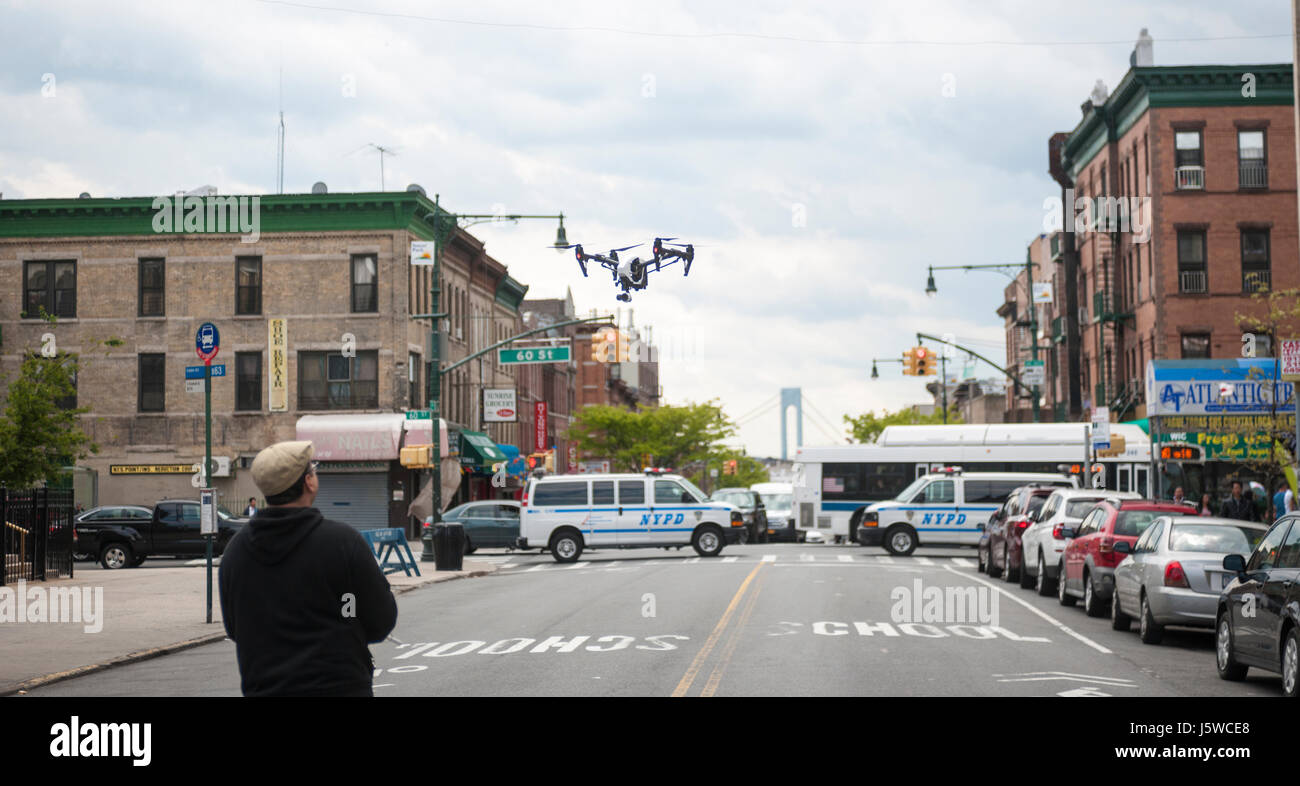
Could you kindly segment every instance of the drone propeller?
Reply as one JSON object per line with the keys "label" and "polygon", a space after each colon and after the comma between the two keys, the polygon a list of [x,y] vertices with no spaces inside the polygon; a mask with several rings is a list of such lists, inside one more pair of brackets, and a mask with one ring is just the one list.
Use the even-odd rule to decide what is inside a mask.
{"label": "drone propeller", "polygon": [[641,243],[628,246],[610,250],[613,252],[620,252],[629,250],[644,245]]}

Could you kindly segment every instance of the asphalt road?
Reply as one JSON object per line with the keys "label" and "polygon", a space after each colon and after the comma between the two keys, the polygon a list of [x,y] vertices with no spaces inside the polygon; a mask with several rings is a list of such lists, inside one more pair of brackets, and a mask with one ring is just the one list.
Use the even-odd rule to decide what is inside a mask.
{"label": "asphalt road", "polygon": [[[1279,696],[1280,679],[1254,669],[1245,683],[1222,682],[1215,673],[1212,633],[1170,629],[1162,646],[1143,645],[1135,634],[1112,631],[1109,622],[977,572],[971,549],[922,549],[910,558],[890,558],[881,550],[852,546],[780,544],[727,547],[720,558],[704,559],[687,550],[589,551],[574,565],[558,565],[546,554],[477,553],[501,560],[501,570],[490,576],[433,585],[400,596],[396,640],[374,645],[376,696],[482,695],[819,696],[1040,696],[1061,695],[1160,696]],[[101,696],[240,695],[234,644],[222,642],[48,686],[28,695]]]}

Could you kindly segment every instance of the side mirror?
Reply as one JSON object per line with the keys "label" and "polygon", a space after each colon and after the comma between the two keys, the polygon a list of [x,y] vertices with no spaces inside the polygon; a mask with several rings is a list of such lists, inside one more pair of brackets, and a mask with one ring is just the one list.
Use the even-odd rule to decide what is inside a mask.
{"label": "side mirror", "polygon": [[1064,526],[1061,530],[1061,534],[1062,538],[1067,539],[1071,539],[1076,536],[1076,532],[1075,528],[1068,526]]}
{"label": "side mirror", "polygon": [[1133,550],[1130,544],[1126,541],[1120,541],[1114,545],[1114,551],[1118,553],[1127,554],[1133,553]]}
{"label": "side mirror", "polygon": [[1223,558],[1222,567],[1240,576],[1245,573],[1246,565],[1245,558],[1239,554],[1229,554]]}

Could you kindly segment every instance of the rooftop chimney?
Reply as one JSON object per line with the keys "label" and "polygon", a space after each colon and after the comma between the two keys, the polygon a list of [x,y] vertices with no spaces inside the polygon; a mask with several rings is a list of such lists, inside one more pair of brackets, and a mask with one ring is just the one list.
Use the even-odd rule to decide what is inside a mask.
{"label": "rooftop chimney", "polygon": [[1103,80],[1098,78],[1090,95],[1090,102],[1095,106],[1102,106],[1106,101],[1109,94],[1108,89]]}
{"label": "rooftop chimney", "polygon": [[1147,28],[1143,28],[1140,33],[1130,57],[1130,67],[1148,67],[1154,65],[1153,50],[1153,38],[1149,36]]}

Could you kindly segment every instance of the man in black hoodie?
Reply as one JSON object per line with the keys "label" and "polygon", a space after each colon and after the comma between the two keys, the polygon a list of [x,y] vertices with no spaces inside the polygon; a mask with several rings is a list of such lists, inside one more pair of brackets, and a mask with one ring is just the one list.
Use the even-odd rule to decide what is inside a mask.
{"label": "man in black hoodie", "polygon": [[219,569],[221,613],[228,637],[235,642],[244,696],[372,696],[373,661],[366,645],[384,640],[396,625],[396,600],[369,546],[359,532],[347,524],[325,519],[313,505],[319,486],[311,442],[281,442],[262,450],[252,464],[253,478],[268,502],[226,546]]}

